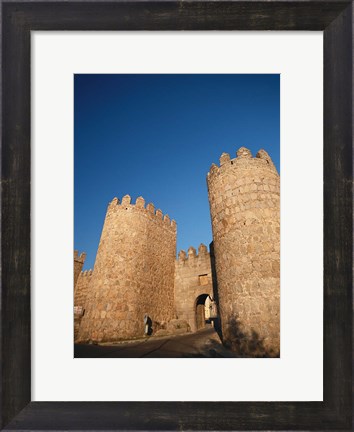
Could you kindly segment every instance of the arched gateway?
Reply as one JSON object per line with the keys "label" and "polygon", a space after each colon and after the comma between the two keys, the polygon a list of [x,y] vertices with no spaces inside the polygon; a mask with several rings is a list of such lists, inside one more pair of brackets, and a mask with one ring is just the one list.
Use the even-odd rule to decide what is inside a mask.
{"label": "arched gateway", "polygon": [[205,326],[205,319],[210,317],[205,314],[205,301],[214,297],[212,281],[211,262],[210,255],[206,246],[201,244],[198,249],[198,255],[193,247],[189,248],[187,253],[181,250],[176,261],[175,284],[175,297],[176,313],[178,318],[187,321],[190,326],[191,331],[195,331]]}
{"label": "arched gateway", "polygon": [[195,309],[196,329],[198,330],[204,328],[206,324],[206,319],[210,318],[207,315],[205,310],[208,305],[206,305],[207,299],[211,299],[210,298],[208,294],[202,294],[197,297],[196,302]]}

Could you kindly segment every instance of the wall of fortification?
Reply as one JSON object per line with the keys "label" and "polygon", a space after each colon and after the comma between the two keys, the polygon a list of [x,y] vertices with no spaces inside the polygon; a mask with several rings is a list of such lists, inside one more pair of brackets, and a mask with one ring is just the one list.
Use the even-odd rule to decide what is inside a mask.
{"label": "wall of fortification", "polygon": [[79,256],[78,251],[79,250],[74,250],[74,292],[75,290],[78,279],[83,267],[86,257],[86,253],[82,252]]}
{"label": "wall of fortification", "polygon": [[152,321],[158,323],[166,322],[175,317],[174,300],[174,274],[176,246],[176,221],[170,221],[168,215],[163,216],[161,210],[156,210],[152,204],[145,206],[144,198],[137,198],[135,205],[131,204],[131,197],[127,194],[121,202],[116,198],[109,204],[97,253],[91,284],[87,299],[87,308],[81,323],[78,340],[82,342],[91,340],[100,342],[126,339],[144,336],[144,314],[148,314]]}
{"label": "wall of fortification", "polygon": [[80,273],[79,277],[78,278],[74,295],[74,306],[80,306],[84,308],[85,310],[86,306],[86,302],[87,296],[89,290],[92,277],[92,270],[90,269],[91,270],[86,270]]}
{"label": "wall of fortification", "polygon": [[82,252],[79,256],[78,250],[74,250],[74,278],[73,282],[74,290],[74,340],[76,340],[78,335],[79,327],[81,322],[82,314],[79,308],[75,307],[76,306],[75,302],[75,298],[79,295],[79,293],[82,289],[82,285],[80,282],[80,275],[82,274],[82,270],[86,257],[86,253]]}
{"label": "wall of fortification", "polygon": [[196,312],[196,300],[201,295],[206,294],[213,298],[213,293],[211,269],[210,256],[206,246],[201,244],[198,249],[198,256],[194,247],[190,247],[187,255],[185,251],[181,250],[176,261],[175,274],[175,299],[176,311],[178,319],[184,320],[188,322],[192,331],[197,331]]}
{"label": "wall of fortification", "polygon": [[213,235],[216,273],[223,338],[234,350],[253,357],[259,355],[278,356],[280,351],[280,179],[272,160],[264,150],[260,150],[254,159],[247,148],[239,148],[235,160],[225,153],[220,157],[220,167],[213,164],[207,177],[208,189]]}

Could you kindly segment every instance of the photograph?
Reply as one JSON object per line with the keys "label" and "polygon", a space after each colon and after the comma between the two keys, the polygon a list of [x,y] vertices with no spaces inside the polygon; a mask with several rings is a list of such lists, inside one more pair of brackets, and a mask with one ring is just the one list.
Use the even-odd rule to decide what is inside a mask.
{"label": "photograph", "polygon": [[280,337],[280,74],[74,74],[74,255],[73,292],[74,358],[277,358],[281,356]]}
{"label": "photograph", "polygon": [[351,431],[353,424],[353,134],[353,23],[354,1],[280,1],[147,1],[2,0],[2,54],[1,279],[1,427],[7,431],[161,431],[314,430]]}

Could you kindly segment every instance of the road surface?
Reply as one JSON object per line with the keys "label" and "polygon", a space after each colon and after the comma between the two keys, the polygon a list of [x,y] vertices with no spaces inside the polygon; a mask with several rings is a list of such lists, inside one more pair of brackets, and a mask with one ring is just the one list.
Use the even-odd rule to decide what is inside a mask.
{"label": "road surface", "polygon": [[178,336],[152,337],[143,340],[111,344],[97,345],[75,345],[74,352],[75,358],[195,358],[236,357],[236,355],[223,347],[219,337],[214,328],[207,328],[196,332]]}

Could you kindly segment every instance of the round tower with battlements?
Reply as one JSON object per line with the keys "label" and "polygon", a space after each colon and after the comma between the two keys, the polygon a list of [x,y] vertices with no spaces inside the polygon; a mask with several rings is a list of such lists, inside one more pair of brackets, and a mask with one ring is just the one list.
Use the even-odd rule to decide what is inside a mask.
{"label": "round tower with battlements", "polygon": [[254,158],[248,149],[243,147],[238,150],[236,158],[231,159],[229,154],[223,153],[220,159],[220,166],[213,164],[207,176],[207,180],[214,246],[216,277],[223,339],[227,345],[247,356],[279,356],[280,350],[280,177],[269,155],[261,149]]}
{"label": "round tower with battlements", "polygon": [[176,248],[176,223],[160,210],[156,210],[152,204],[145,205],[144,199],[140,196],[133,205],[130,196],[126,194],[121,202],[116,198],[109,204],[106,215],[92,275],[91,286],[87,301],[87,308],[80,326],[78,341],[83,342],[91,341],[98,342],[120,340],[142,337],[144,333],[144,314],[148,315],[154,324],[158,325],[175,318],[174,301],[174,279]]}

